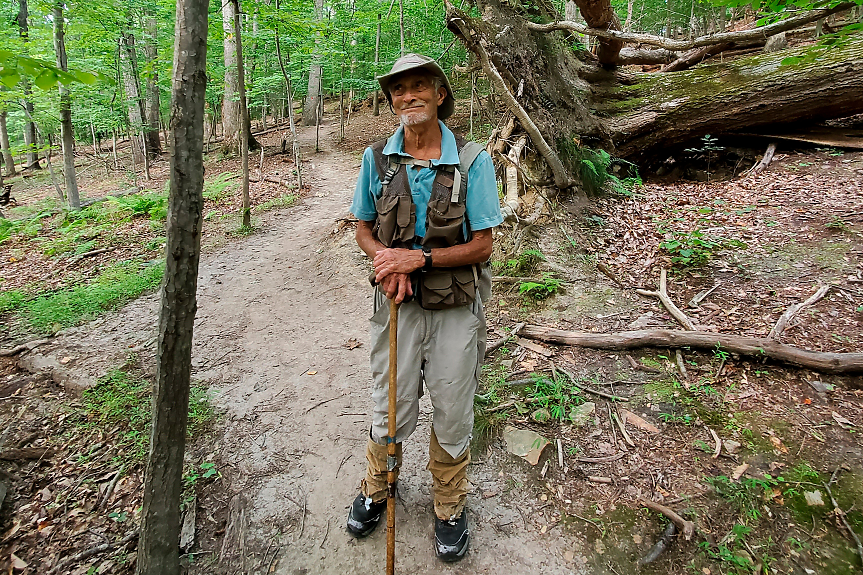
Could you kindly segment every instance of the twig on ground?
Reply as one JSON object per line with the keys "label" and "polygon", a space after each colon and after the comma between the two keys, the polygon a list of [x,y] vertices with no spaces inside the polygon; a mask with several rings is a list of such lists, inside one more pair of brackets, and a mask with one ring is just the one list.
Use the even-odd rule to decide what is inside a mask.
{"label": "twig on ground", "polygon": [[630,355],[626,354],[625,356],[632,368],[638,371],[643,371],[649,373],[662,373],[659,369],[647,366],[636,360]]}
{"label": "twig on ground", "polygon": [[717,281],[717,283],[712,287],[699,293],[690,300],[687,305],[693,308],[697,308],[701,302],[721,285],[722,281]]}
{"label": "twig on ground", "polygon": [[714,440],[715,446],[714,452],[712,456],[713,460],[714,459],[718,458],[721,452],[721,448],[722,444],[721,440],[715,431],[708,427],[706,428],[709,432]]}
{"label": "twig on ground", "polygon": [[325,534],[319,546],[320,549],[323,549],[324,544],[328,536],[330,524],[329,518],[328,517]]}
{"label": "twig on ground", "polygon": [[568,516],[577,518],[591,525],[596,528],[599,532],[601,537],[603,534],[603,530],[596,522],[592,520],[573,513],[567,513]]}
{"label": "twig on ground", "polygon": [[636,293],[648,297],[654,297],[658,298],[671,315],[688,331],[695,331],[696,329],[694,325],[690,319],[672,302],[667,293],[667,271],[663,268],[661,271],[659,291],[652,291],[641,289],[636,289]]}
{"label": "twig on ground", "polygon": [[674,523],[681,532],[687,541],[691,539],[695,530],[695,526],[693,522],[684,519],[673,510],[661,504],[651,501],[644,500],[640,503],[646,507],[665,516]]}
{"label": "twig on ground", "polygon": [[596,483],[607,484],[612,484],[613,482],[612,478],[605,477],[599,476],[588,476],[588,481]]}
{"label": "twig on ground", "polygon": [[135,529],[122,538],[117,544],[105,543],[99,545],[85,550],[77,554],[62,560],[46,573],[46,575],[56,575],[62,572],[70,565],[90,557],[112,549],[121,547],[127,543],[138,537],[138,529]]}
{"label": "twig on ground", "polygon": [[346,393],[341,394],[341,395],[325,400],[319,402],[307,409],[305,413],[307,414],[314,409],[332,401],[339,399],[348,394]]}
{"label": "twig on ground", "polygon": [[626,443],[627,444],[632,447],[636,447],[634,443],[628,434],[626,430],[623,422],[618,415],[618,414],[612,411],[612,417],[614,421],[618,426]]}
{"label": "twig on ground", "polygon": [[815,303],[824,297],[831,287],[829,284],[820,286],[818,290],[804,302],[792,305],[781,315],[777,322],[768,335],[768,339],[778,340],[782,333],[786,328],[788,324],[802,309]]}
{"label": "twig on ground", "polygon": [[570,373],[565,370],[558,368],[564,375],[566,375],[574,386],[584,391],[610,400],[615,401],[629,401],[629,398],[622,397],[589,388],[577,382],[576,378]]}
{"label": "twig on ground", "polygon": [[99,510],[104,511],[107,507],[110,499],[114,491],[119,480],[122,476],[125,470],[125,464],[118,469],[108,486],[102,499],[98,507]]}
{"label": "twig on ground", "polygon": [[597,262],[596,265],[597,270],[610,279],[620,287],[624,288],[625,286],[617,277],[606,265],[601,262]]}
{"label": "twig on ground", "polygon": [[860,539],[850,525],[846,518],[846,513],[843,511],[834,497],[830,486],[833,482],[837,474],[841,467],[837,467],[834,471],[829,482],[827,483],[822,482],[822,484],[827,491],[834,509],[834,512],[841,521],[852,537],[856,545],[856,549],[862,565],[863,563],[863,546]]}
{"label": "twig on ground", "polygon": [[688,384],[689,378],[688,373],[686,369],[684,359],[682,353],[680,349],[675,349],[675,355],[676,363],[679,370],[684,383],[684,387],[688,389],[690,384]]}
{"label": "twig on ground", "polygon": [[488,345],[486,349],[486,355],[487,355],[495,351],[512,339],[518,336],[519,333],[526,323],[522,322],[515,326],[509,334],[503,337]]}

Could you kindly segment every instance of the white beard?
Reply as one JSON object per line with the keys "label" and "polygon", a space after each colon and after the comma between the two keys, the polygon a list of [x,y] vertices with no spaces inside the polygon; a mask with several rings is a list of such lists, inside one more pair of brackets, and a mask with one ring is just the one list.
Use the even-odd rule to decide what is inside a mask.
{"label": "white beard", "polygon": [[404,113],[399,114],[400,123],[404,126],[414,126],[429,121],[432,117],[431,112],[427,109],[409,113]]}

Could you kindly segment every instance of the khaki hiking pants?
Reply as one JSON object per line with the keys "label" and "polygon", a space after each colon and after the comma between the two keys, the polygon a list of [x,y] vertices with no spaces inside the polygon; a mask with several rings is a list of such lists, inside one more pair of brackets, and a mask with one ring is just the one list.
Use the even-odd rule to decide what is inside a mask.
{"label": "khaki hiking pants", "polygon": [[[398,461],[401,465],[401,442],[410,436],[416,428],[419,414],[419,402],[425,382],[434,409],[428,468],[433,475],[435,511],[439,518],[446,519],[459,514],[464,507],[468,486],[466,471],[470,460],[469,446],[474,422],[473,400],[486,347],[486,326],[482,302],[478,298],[472,305],[446,310],[424,310],[415,302],[403,304],[399,308],[398,335],[398,393],[396,410]],[[386,496],[386,442],[388,424],[389,302],[380,290],[375,290],[375,312],[371,319],[371,368],[373,379],[373,418],[367,450],[368,469],[363,485],[363,493],[377,502]]]}

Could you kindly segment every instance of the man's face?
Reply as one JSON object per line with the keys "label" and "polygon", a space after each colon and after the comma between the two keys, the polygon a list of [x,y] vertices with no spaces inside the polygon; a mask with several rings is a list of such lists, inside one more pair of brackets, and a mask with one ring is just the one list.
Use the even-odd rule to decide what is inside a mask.
{"label": "man's face", "polygon": [[442,87],[435,90],[433,76],[423,73],[413,73],[409,72],[398,76],[392,81],[389,87],[394,111],[399,117],[402,124],[408,126],[413,126],[437,119],[437,110],[446,96],[446,89]]}

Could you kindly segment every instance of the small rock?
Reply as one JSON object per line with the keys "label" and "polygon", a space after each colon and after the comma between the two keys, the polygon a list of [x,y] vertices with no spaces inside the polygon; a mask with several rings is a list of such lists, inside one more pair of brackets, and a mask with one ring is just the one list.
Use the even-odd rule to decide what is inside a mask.
{"label": "small rock", "polygon": [[637,534],[633,534],[632,538],[634,543],[637,544],[641,544],[642,542],[642,536]]}
{"label": "small rock", "polygon": [[810,506],[825,506],[821,491],[815,490],[817,491],[808,491],[804,492],[804,496],[807,504]]}
{"label": "small rock", "polygon": [[564,552],[564,558],[566,562],[572,562],[574,559],[574,553],[571,551],[568,551],[568,550]]}
{"label": "small rock", "polygon": [[723,444],[728,454],[735,454],[741,447],[741,443],[733,440],[723,440]]}
{"label": "small rock", "polygon": [[523,458],[532,465],[537,465],[541,454],[544,448],[551,443],[548,440],[537,433],[530,430],[520,429],[508,425],[504,430],[503,436],[505,441],[508,452]]}
{"label": "small rock", "polygon": [[586,402],[571,409],[570,414],[570,418],[574,426],[582,426],[592,419],[592,416],[595,411],[595,403],[591,402]]}
{"label": "small rock", "polygon": [[551,415],[548,409],[543,408],[539,408],[531,414],[531,419],[536,422],[542,424],[547,423],[551,419]]}
{"label": "small rock", "polygon": [[823,393],[830,392],[834,390],[834,386],[831,384],[826,384],[820,381],[808,381],[809,385],[818,392]]}

